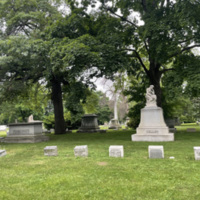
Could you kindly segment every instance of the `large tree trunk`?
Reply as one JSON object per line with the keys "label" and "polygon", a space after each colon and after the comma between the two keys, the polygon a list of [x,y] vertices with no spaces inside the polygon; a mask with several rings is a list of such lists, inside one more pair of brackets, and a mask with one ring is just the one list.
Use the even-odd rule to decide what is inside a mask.
{"label": "large tree trunk", "polygon": [[151,63],[149,73],[148,75],[150,80],[150,84],[153,85],[154,85],[154,90],[157,97],[157,106],[162,107],[162,91],[160,85],[160,81],[162,73],[159,70],[159,66],[155,67],[155,66],[156,65],[152,64]]}
{"label": "large tree trunk", "polygon": [[62,94],[61,83],[55,78],[54,77],[51,81],[52,87],[52,96],[51,96],[54,108],[55,122],[55,134],[62,134],[66,133],[65,121],[64,120],[63,107]]}

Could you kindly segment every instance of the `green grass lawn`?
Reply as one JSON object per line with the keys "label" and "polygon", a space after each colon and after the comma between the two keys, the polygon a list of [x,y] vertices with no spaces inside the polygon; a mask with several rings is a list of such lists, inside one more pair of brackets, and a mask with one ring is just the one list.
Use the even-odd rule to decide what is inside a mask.
{"label": "green grass lawn", "polygon": [[[88,199],[95,200],[107,200],[111,199],[118,200],[184,200],[196,200],[200,199],[200,161],[195,161],[194,158],[193,146],[200,146],[200,131],[193,133],[187,133],[182,129],[175,134],[175,142],[161,142],[157,143],[141,142],[131,142],[131,135],[135,132],[130,130],[124,131],[112,131],[102,134],[98,133],[92,134],[74,133],[66,135],[50,135],[50,141],[42,143],[30,144],[0,144],[1,148],[5,148],[7,152],[6,156],[0,158],[0,199],[5,200],[80,200]],[[148,159],[148,145],[164,145],[165,159]],[[124,145],[125,154],[123,158],[109,158],[108,151],[110,145]],[[73,150],[76,145],[86,145],[87,143],[89,150],[89,158],[75,158]],[[43,148],[50,145],[58,145],[58,157],[50,157],[44,156]],[[168,158],[174,156],[174,160]]]}

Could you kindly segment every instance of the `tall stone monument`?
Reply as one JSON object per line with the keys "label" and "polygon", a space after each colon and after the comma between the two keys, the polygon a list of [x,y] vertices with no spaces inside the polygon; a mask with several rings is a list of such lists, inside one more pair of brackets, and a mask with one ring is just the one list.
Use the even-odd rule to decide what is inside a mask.
{"label": "tall stone monument", "polygon": [[109,125],[109,129],[120,129],[121,127],[119,123],[118,117],[117,102],[118,96],[119,95],[115,94],[114,103],[114,118],[110,120]]}
{"label": "tall stone monument", "polygon": [[142,109],[141,110],[141,114],[140,123],[137,129],[136,130],[136,134],[132,134],[132,141],[148,141],[152,142],[169,141],[174,141],[174,135],[173,133],[169,133],[169,129],[166,125],[164,120],[162,108],[158,107],[156,103],[157,98],[154,92],[154,87],[152,84],[146,91],[146,106]]}

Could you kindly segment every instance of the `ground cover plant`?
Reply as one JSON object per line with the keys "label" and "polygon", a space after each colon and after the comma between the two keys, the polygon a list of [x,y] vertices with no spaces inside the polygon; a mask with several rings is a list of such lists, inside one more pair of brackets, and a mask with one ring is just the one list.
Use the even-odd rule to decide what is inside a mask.
{"label": "ground cover plant", "polygon": [[[199,188],[200,184],[199,180],[200,178],[199,170],[200,166],[200,161],[195,161],[194,158],[193,146],[200,146],[200,131],[193,133],[188,133],[184,130],[178,130],[175,136],[175,142],[161,142],[157,143],[141,142],[131,142],[131,135],[135,132],[132,130],[123,130],[115,131],[111,130],[102,134],[98,133],[90,134],[75,133],[63,135],[51,135],[48,142],[32,144],[5,144],[1,143],[1,149],[5,148],[7,152],[6,156],[0,158],[0,178],[1,182],[0,187],[0,195],[1,199],[11,200],[32,199],[66,200],[101,199],[124,199],[131,200],[135,199],[139,200],[172,199],[198,199],[200,194]],[[148,159],[148,145],[164,145],[165,159]],[[108,149],[110,145],[124,145],[125,154],[123,158],[108,158]],[[73,148],[77,145],[87,145],[90,153],[88,158],[74,158]],[[43,150],[45,146],[50,146],[53,145],[58,145],[58,157],[50,157],[44,156]],[[173,155],[176,159],[168,159]]]}

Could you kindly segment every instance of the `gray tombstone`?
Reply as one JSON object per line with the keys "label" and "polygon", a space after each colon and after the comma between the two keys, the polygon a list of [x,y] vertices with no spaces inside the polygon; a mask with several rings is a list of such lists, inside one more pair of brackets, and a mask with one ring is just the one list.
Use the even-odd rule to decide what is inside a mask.
{"label": "gray tombstone", "polygon": [[104,131],[105,130],[100,130],[99,126],[98,125],[97,115],[93,114],[86,114],[82,117],[81,126],[78,130],[77,132],[87,133],[100,132]]}
{"label": "gray tombstone", "polygon": [[49,137],[43,135],[42,132],[42,122],[41,122],[37,121],[39,122],[23,123],[19,123],[9,124],[9,133],[5,139],[4,142],[7,143],[33,143],[47,141],[49,140]]}
{"label": "gray tombstone", "polygon": [[187,128],[187,132],[196,132],[196,128]]}
{"label": "gray tombstone", "polygon": [[111,145],[109,148],[109,157],[124,157],[124,150],[123,145]]}
{"label": "gray tombstone", "polygon": [[74,149],[75,158],[76,157],[88,157],[88,146],[87,145],[84,145],[80,146],[76,146]]}
{"label": "gray tombstone", "polygon": [[149,156],[149,158],[164,158],[164,150],[163,146],[159,145],[155,145],[154,147],[154,145],[150,145],[148,148]]}
{"label": "gray tombstone", "polygon": [[46,146],[44,149],[44,155],[47,156],[57,156],[58,155],[57,150],[57,146]]}

